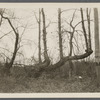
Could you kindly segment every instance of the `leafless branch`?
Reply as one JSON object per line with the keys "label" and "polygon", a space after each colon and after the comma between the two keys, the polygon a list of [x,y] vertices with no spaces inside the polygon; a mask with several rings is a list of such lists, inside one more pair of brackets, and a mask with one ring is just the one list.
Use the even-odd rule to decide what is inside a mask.
{"label": "leafless branch", "polygon": [[48,24],[46,27],[47,28],[50,26],[51,22],[50,20]]}
{"label": "leafless branch", "polygon": [[70,22],[70,26],[74,29],[74,28],[72,24],[75,16],[76,10],[75,10],[73,14],[72,18]]}
{"label": "leafless branch", "polygon": [[19,45],[25,32],[27,27],[28,23],[27,23],[24,28],[22,33],[19,39]]}
{"label": "leafless branch", "polygon": [[35,18],[38,24],[39,24],[39,21],[36,15],[36,12],[34,12]]}
{"label": "leafless branch", "polygon": [[9,23],[13,30],[15,34],[18,34],[12,24],[9,18],[8,17],[4,17],[0,12],[1,17],[8,20]]}
{"label": "leafless branch", "polygon": [[12,31],[9,32],[0,37],[0,39],[1,39],[12,32]]}
{"label": "leafless branch", "polygon": [[61,13],[66,12],[71,10],[75,10],[79,11],[79,9],[73,8],[74,9],[70,9],[62,10]]}

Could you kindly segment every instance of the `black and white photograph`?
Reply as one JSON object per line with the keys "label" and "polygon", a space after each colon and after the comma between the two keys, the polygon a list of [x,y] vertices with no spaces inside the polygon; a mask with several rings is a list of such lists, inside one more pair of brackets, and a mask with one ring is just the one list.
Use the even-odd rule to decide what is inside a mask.
{"label": "black and white photograph", "polygon": [[0,4],[0,93],[39,93],[99,93],[100,91],[100,33],[100,3],[96,4],[95,3],[89,4],[91,3],[58,3],[45,3],[17,4],[19,3],[13,4],[9,3],[9,4],[4,3]]}

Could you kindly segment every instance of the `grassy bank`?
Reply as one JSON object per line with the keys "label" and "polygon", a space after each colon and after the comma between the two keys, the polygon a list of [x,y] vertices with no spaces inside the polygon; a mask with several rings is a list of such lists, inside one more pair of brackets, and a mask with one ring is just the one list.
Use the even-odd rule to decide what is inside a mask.
{"label": "grassy bank", "polygon": [[[95,68],[93,63],[89,63],[79,62],[75,64],[76,66],[76,75],[73,75],[70,79],[68,76],[68,66],[67,64],[56,70],[57,71],[47,73],[45,72],[38,78],[29,77],[24,68],[18,67],[12,68],[12,75],[10,76],[3,76],[5,77],[0,76],[0,93],[58,93],[81,92],[100,92],[100,88],[96,86],[96,82],[94,77],[95,75]],[[82,78],[81,80],[79,77],[80,75]]]}

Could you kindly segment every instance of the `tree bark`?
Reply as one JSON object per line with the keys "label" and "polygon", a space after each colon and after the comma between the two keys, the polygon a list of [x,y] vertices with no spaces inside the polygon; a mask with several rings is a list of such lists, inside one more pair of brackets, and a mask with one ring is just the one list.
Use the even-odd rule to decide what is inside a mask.
{"label": "tree bark", "polygon": [[[90,42],[90,36],[89,36],[89,42],[87,38],[86,29],[85,29],[85,25],[84,25],[83,11],[82,8],[80,10],[81,11],[81,18],[82,18],[82,28],[84,33],[84,39],[85,39],[86,49],[84,54],[81,54],[81,55],[74,55],[74,56],[72,56],[72,51],[70,50],[70,55],[66,57],[63,57],[63,59],[62,59],[60,61],[55,64],[50,66],[46,70],[50,69],[49,70],[53,70],[62,66],[62,65],[64,65],[66,62],[71,60],[72,61],[72,60],[79,60],[79,59],[83,59],[89,56],[94,52],[92,50],[91,48],[89,48],[88,43],[91,45],[91,42]],[[70,43],[70,49],[72,49],[72,44],[71,43],[72,42],[73,34],[70,33],[72,35],[70,39],[71,42]],[[72,33],[74,33],[74,29]],[[90,21],[90,20],[89,20]],[[90,27],[90,26],[89,26]],[[91,33],[90,34],[91,34]],[[71,55],[71,56],[70,55]]]}
{"label": "tree bark", "polygon": [[90,26],[90,15],[87,7],[87,16],[88,28],[89,39],[89,43],[88,44],[89,48],[91,48],[91,33],[90,29],[91,31]]}
{"label": "tree bark", "polygon": [[85,45],[86,43],[86,48],[88,51],[88,43],[86,31],[84,23],[83,10],[81,7],[80,12],[81,10],[81,14],[82,24],[82,28],[84,33],[85,43],[86,41]]}
{"label": "tree bark", "polygon": [[[75,28],[72,23],[73,23],[73,22],[75,15],[76,9],[74,13],[73,12],[72,20],[70,22],[70,26],[72,29],[72,33],[70,30],[69,32],[70,36],[69,45],[70,53],[69,51],[69,56],[72,56],[73,44],[72,40],[73,42],[74,31],[75,33]],[[74,68],[72,60],[69,60],[69,78],[73,77],[72,76],[72,74],[74,70],[73,71]]]}
{"label": "tree bark", "polygon": [[98,13],[98,9],[96,8],[94,8],[94,26],[95,36],[94,34],[95,42],[95,61],[99,63],[99,24]]}
{"label": "tree bark", "polygon": [[48,67],[50,63],[50,61],[47,51],[47,46],[46,35],[47,35],[45,21],[45,14],[43,8],[42,8],[41,12],[42,11],[43,25],[43,38],[44,52],[44,62],[40,63],[42,64],[36,65],[34,66],[37,67],[38,65],[38,70],[34,71],[34,77],[36,78],[40,76],[46,67]]}
{"label": "tree bark", "polygon": [[93,52],[92,50],[91,50],[87,52],[86,50],[84,54],[71,56],[63,57],[63,59],[56,63],[57,64],[51,65],[46,69],[46,70],[50,71],[55,70],[55,69],[60,67],[66,63],[67,61],[72,60],[76,60],[83,59],[91,55]]}
{"label": "tree bark", "polygon": [[[81,18],[82,18],[82,28],[84,33],[84,39],[85,39],[86,49],[85,52],[82,54],[81,55],[74,55],[74,56],[72,56],[72,51],[70,51],[70,55],[67,56],[65,57],[64,57],[61,59],[56,64],[53,65],[49,65],[48,67],[43,67],[42,65],[41,70],[37,71],[41,73],[39,75],[41,75],[41,74],[43,71],[54,71],[56,69],[62,66],[63,65],[67,62],[68,60],[69,62],[73,60],[79,60],[79,59],[83,59],[89,56],[94,52],[92,50],[91,48],[89,48],[88,43],[89,43],[89,45],[91,45],[91,43],[89,43],[90,41],[87,39],[87,34],[86,33],[85,25],[84,25],[83,10],[82,10],[82,7],[80,11],[81,11]],[[70,38],[70,46],[71,48],[70,49],[72,50],[72,39],[73,39],[73,34],[71,34],[71,38]],[[90,37],[89,38],[90,39]],[[89,26],[90,27],[90,26]],[[74,31],[74,30],[73,31]],[[74,33],[74,32],[73,32]],[[45,39],[44,39],[45,40]],[[60,40],[59,40],[60,41]],[[71,63],[70,63],[71,64]]]}
{"label": "tree bark", "polygon": [[98,9],[96,8],[94,8],[94,28],[95,36],[94,34],[95,42],[95,56],[96,68],[97,82],[97,86],[100,86],[100,63],[99,65],[100,61],[100,49],[99,44],[100,46],[99,41],[99,24],[98,13]]}
{"label": "tree bark", "polygon": [[73,33],[70,34],[70,39],[69,43],[70,49],[69,56],[73,55],[72,54],[73,44],[72,43],[73,37]]}
{"label": "tree bark", "polygon": [[3,19],[6,19],[13,30],[16,37],[14,48],[13,56],[12,57],[10,62],[8,66],[5,66],[5,73],[8,74],[10,73],[10,67],[11,69],[14,62],[18,49],[18,46],[19,34],[17,33],[10,20],[8,17],[5,17],[1,14],[0,14]]}
{"label": "tree bark", "polygon": [[41,63],[42,62],[41,57],[41,12],[39,8],[39,23],[38,21],[39,27],[39,44],[38,42],[39,48],[39,63]]}
{"label": "tree bark", "polygon": [[45,60],[47,60],[48,62],[49,59],[47,51],[47,44],[46,35],[47,35],[45,22],[45,14],[43,9],[42,7],[42,11],[43,23],[43,38],[44,50],[44,56]]}
{"label": "tree bark", "polygon": [[[70,50],[69,55],[70,56],[72,56],[73,45],[72,40],[73,40],[74,32],[75,31],[73,27],[72,26],[73,30],[74,31],[70,32],[70,34],[69,47]],[[73,70],[74,69],[73,66],[74,68],[72,60],[69,60],[69,78],[73,77],[72,76]]]}
{"label": "tree bark", "polygon": [[63,57],[63,50],[62,41],[62,37],[61,24],[61,8],[59,8],[58,11],[58,28],[59,40],[59,47],[60,51],[59,49],[60,55],[60,59],[64,58]]}
{"label": "tree bark", "polygon": [[11,68],[13,64],[18,50],[18,46],[19,34],[16,34],[16,38],[15,42],[13,55],[11,60],[9,64],[9,68]]}

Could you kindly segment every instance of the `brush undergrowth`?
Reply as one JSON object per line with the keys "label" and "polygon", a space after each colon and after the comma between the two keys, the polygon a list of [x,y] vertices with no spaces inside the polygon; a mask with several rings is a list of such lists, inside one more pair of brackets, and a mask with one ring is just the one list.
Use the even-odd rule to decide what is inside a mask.
{"label": "brush undergrowth", "polygon": [[[69,79],[68,72],[68,64],[66,64],[60,68],[55,70],[56,71],[48,72],[50,73],[45,72],[38,78],[30,77],[29,72],[27,73],[23,67],[15,67],[11,69],[11,75],[9,76],[4,76],[0,75],[0,93],[55,93],[59,92],[58,93],[81,92],[99,92],[100,90],[100,88],[97,88],[95,81],[95,67],[94,63],[90,62],[76,62],[74,63],[75,69],[75,74],[70,78]],[[83,77],[80,80],[79,76]],[[0,72],[2,72],[1,70]],[[2,66],[1,67],[2,69]]]}

